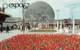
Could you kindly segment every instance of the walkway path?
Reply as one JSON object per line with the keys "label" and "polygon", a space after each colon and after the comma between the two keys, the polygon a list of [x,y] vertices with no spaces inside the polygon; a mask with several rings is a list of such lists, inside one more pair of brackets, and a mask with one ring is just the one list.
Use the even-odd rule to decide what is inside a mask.
{"label": "walkway path", "polygon": [[[10,33],[6,33],[5,31],[1,33],[0,34],[0,41],[10,38],[19,34],[63,34],[72,35],[69,33],[63,33],[51,32],[33,32],[23,31],[25,32],[18,30],[12,30],[10,31],[8,32]],[[76,33],[79,35],[80,33]]]}

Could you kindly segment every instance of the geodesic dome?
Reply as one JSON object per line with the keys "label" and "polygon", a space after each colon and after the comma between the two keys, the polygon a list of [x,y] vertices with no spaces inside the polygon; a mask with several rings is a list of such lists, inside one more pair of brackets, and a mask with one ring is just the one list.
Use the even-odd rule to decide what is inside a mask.
{"label": "geodesic dome", "polygon": [[53,20],[54,20],[55,14],[54,15],[54,10],[52,8],[48,3],[42,1],[38,1],[33,3],[27,8],[29,9],[25,9],[25,16],[26,20],[29,19],[27,20],[36,21],[40,21],[38,22],[42,21],[44,21],[48,20],[46,21]]}

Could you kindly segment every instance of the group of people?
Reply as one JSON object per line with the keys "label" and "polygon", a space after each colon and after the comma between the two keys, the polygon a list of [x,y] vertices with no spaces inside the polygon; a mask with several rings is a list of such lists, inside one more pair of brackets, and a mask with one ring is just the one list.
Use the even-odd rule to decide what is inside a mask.
{"label": "group of people", "polygon": [[3,32],[5,30],[7,32],[9,32],[10,29],[8,25],[5,27],[0,27],[0,32]]}
{"label": "group of people", "polygon": [[11,26],[8,25],[4,27],[0,27],[0,32],[7,31],[5,32],[10,32],[8,31],[16,29],[24,31],[25,30],[30,30],[31,28],[31,27],[30,23],[27,23],[25,24],[20,25],[14,24]]}
{"label": "group of people", "polygon": [[28,23],[24,24],[23,23],[21,30],[30,30],[31,29],[31,25]]}

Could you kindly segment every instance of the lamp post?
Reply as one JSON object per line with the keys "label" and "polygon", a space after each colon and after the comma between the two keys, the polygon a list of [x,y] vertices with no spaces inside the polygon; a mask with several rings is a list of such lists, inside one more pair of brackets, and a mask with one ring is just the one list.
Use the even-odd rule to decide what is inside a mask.
{"label": "lamp post", "polygon": [[[25,20],[26,22],[25,17],[25,7],[27,10],[30,4],[28,3],[27,2],[28,6],[26,7],[22,6],[22,10],[23,22],[23,34],[25,30]],[[26,2],[26,0],[22,0],[22,4],[25,4]],[[28,20],[28,24],[31,24],[29,22]],[[29,25],[28,25],[29,27],[31,26]]]}
{"label": "lamp post", "polygon": [[[24,34],[25,26],[25,21],[24,17],[25,19],[24,14],[24,8],[22,6],[22,14],[23,18],[22,29]],[[22,3],[24,3],[24,0],[22,0]]]}

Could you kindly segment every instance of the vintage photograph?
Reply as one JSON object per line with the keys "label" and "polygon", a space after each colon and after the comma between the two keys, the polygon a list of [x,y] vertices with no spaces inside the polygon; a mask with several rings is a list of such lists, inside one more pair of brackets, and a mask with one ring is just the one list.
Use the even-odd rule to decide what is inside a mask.
{"label": "vintage photograph", "polygon": [[0,0],[0,50],[80,50],[80,0]]}

